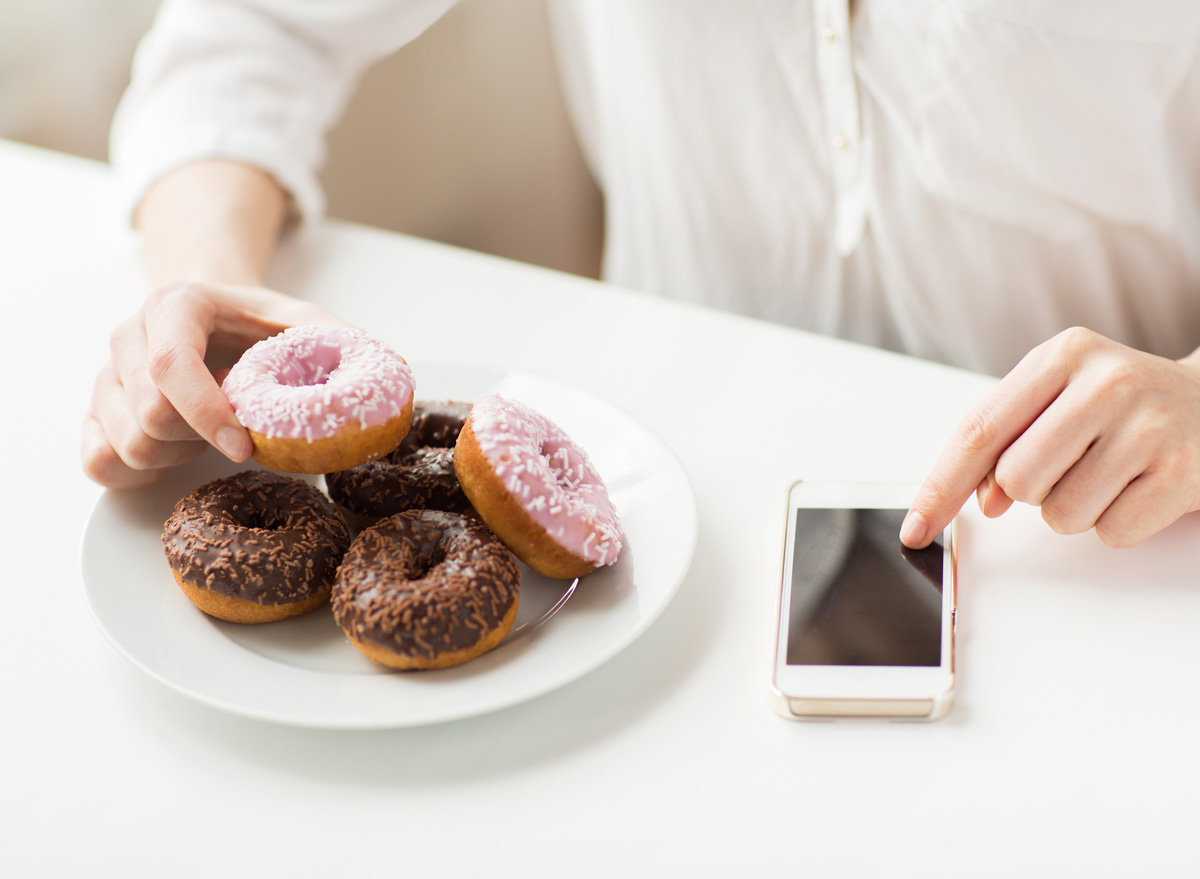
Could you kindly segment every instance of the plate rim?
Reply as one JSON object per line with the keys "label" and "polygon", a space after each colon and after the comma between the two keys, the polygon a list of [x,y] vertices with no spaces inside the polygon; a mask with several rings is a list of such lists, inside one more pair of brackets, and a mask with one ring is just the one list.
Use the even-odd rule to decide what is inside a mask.
{"label": "plate rim", "polygon": [[[376,717],[346,717],[326,712],[289,712],[266,706],[256,706],[227,696],[223,698],[193,687],[137,654],[114,629],[106,614],[97,607],[95,573],[88,570],[89,545],[96,539],[94,523],[113,490],[107,488],[94,500],[85,521],[79,549],[81,584],[89,614],[108,643],[131,664],[170,689],[211,708],[250,719],[293,727],[329,730],[373,730],[424,727],[493,713],[543,697],[588,675],[630,646],[656,621],[674,599],[690,571],[698,541],[699,520],[694,487],[685,468],[672,448],[653,430],[609,398],[573,384],[529,370],[495,364],[460,361],[414,361],[414,371],[420,368],[476,371],[498,381],[521,375],[577,395],[584,395],[616,410],[657,446],[656,452],[670,462],[670,478],[677,479],[684,493],[673,500],[686,515],[686,522],[673,521],[673,527],[687,524],[686,541],[681,540],[673,549],[679,556],[669,584],[651,609],[639,611],[629,628],[588,656],[581,666],[549,681],[514,691],[498,688],[490,698],[467,700],[455,709],[442,708],[432,716],[395,716],[382,712]],[[321,674],[315,671],[283,665],[300,674]],[[383,672],[378,679],[391,677]]]}

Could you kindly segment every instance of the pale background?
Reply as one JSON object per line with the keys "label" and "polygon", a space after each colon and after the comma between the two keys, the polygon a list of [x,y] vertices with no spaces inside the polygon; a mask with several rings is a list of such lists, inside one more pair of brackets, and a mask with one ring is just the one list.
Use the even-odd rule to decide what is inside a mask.
{"label": "pale background", "polygon": [[[419,40],[369,71],[330,141],[329,160],[323,174],[331,216],[388,228],[561,270],[595,276],[599,267],[602,203],[579,153],[557,80],[545,0],[464,0]],[[108,125],[128,76],[133,50],[155,15],[159,0],[17,0],[0,4],[0,136],[101,160],[106,158]]]}

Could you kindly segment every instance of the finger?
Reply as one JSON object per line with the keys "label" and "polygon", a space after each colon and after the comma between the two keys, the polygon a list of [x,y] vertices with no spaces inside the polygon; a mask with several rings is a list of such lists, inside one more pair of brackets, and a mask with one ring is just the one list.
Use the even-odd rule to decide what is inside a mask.
{"label": "finger", "polygon": [[243,461],[250,456],[251,442],[247,433],[237,420],[232,408],[216,383],[204,362],[208,336],[212,328],[216,305],[202,290],[185,286],[158,297],[146,311],[145,328],[149,375],[153,383],[197,434],[234,461]]}
{"label": "finger", "polygon": [[124,391],[128,407],[141,430],[149,437],[163,441],[198,440],[198,434],[182,417],[151,379],[148,367],[148,356],[144,327],[141,320],[126,322],[115,330],[111,339],[112,365],[116,372],[118,382]]}
{"label": "finger", "polygon": [[901,541],[912,548],[924,547],[945,528],[996,464],[1004,450],[1033,423],[1067,385],[1073,367],[1064,360],[1053,356],[1053,350],[1044,345],[1033,350],[960,422],[927,478],[918,490],[901,530]]}
{"label": "finger", "polygon": [[[207,447],[207,443],[197,438],[192,441],[161,441],[149,436],[143,431],[129,410],[126,395],[116,379],[112,365],[106,365],[97,378],[93,394],[92,408],[88,414],[100,428],[106,443],[126,467],[134,471],[150,471],[172,466],[193,459]],[[105,465],[106,471],[111,472],[115,469],[115,462]]]}
{"label": "finger", "polygon": [[1105,512],[1129,486],[1145,472],[1151,461],[1152,452],[1138,446],[1134,439],[1119,429],[1101,436],[1069,471],[1064,474],[1041,504],[1042,517],[1052,529],[1061,534],[1078,534],[1093,528]]}
{"label": "finger", "polygon": [[135,470],[126,464],[108,440],[100,423],[96,417],[90,414],[85,417],[81,438],[81,458],[85,475],[101,485],[111,488],[134,488],[148,485],[158,477],[160,471],[152,470]]}
{"label": "finger", "polygon": [[1181,492],[1179,483],[1163,472],[1146,472],[1130,482],[1098,518],[1095,524],[1096,533],[1105,544],[1115,548],[1132,547],[1171,524],[1191,509],[1186,496]]}
{"label": "finger", "polygon": [[169,443],[165,446],[171,454],[162,460],[162,467],[145,468],[132,466],[121,455],[108,439],[100,422],[93,414],[85,417],[81,439],[81,458],[84,472],[90,479],[109,488],[124,489],[142,487],[155,481],[165,467],[173,466],[198,457],[210,447],[202,441]]}
{"label": "finger", "polygon": [[1076,377],[1031,424],[1002,451],[993,471],[996,482],[1011,499],[1035,506],[1041,505],[1065,474],[1082,459],[1099,436],[1108,418],[1107,408],[1099,405],[1089,383],[1081,377]]}
{"label": "finger", "polygon": [[1011,507],[1013,501],[997,483],[994,468],[988,474],[976,490],[976,496],[981,512],[989,518],[995,518],[1001,515]]}

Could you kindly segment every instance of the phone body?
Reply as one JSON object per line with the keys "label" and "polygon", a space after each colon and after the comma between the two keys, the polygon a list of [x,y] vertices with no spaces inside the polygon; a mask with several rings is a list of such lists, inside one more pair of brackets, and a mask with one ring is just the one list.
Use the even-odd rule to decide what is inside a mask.
{"label": "phone body", "polygon": [[899,542],[900,526],[918,486],[898,483],[798,482],[790,489],[776,621],[771,687],[772,705],[779,714],[792,719],[843,719],[932,720],[945,715],[953,701],[957,568],[956,527],[954,523],[928,549],[912,551]]}

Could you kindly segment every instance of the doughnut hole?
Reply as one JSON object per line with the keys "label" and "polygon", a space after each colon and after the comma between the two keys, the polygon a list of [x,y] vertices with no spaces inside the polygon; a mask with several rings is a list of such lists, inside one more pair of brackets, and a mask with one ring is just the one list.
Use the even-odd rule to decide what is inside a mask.
{"label": "doughnut hole", "polygon": [[546,441],[540,446],[539,453],[557,486],[567,491],[573,491],[579,487],[583,480],[582,462],[577,454],[572,461],[572,451],[567,445]]}
{"label": "doughnut hole", "polygon": [[278,382],[281,386],[297,388],[302,387],[312,387],[325,385],[341,366],[340,353],[336,351],[337,355],[332,365],[328,369],[320,362],[320,358],[306,359],[293,359],[288,361],[280,371],[278,377]]}
{"label": "doughnut hole", "polygon": [[250,505],[245,506],[237,506],[229,511],[229,516],[233,523],[242,528],[273,532],[285,530],[292,526],[287,516],[280,511],[269,511]]}

